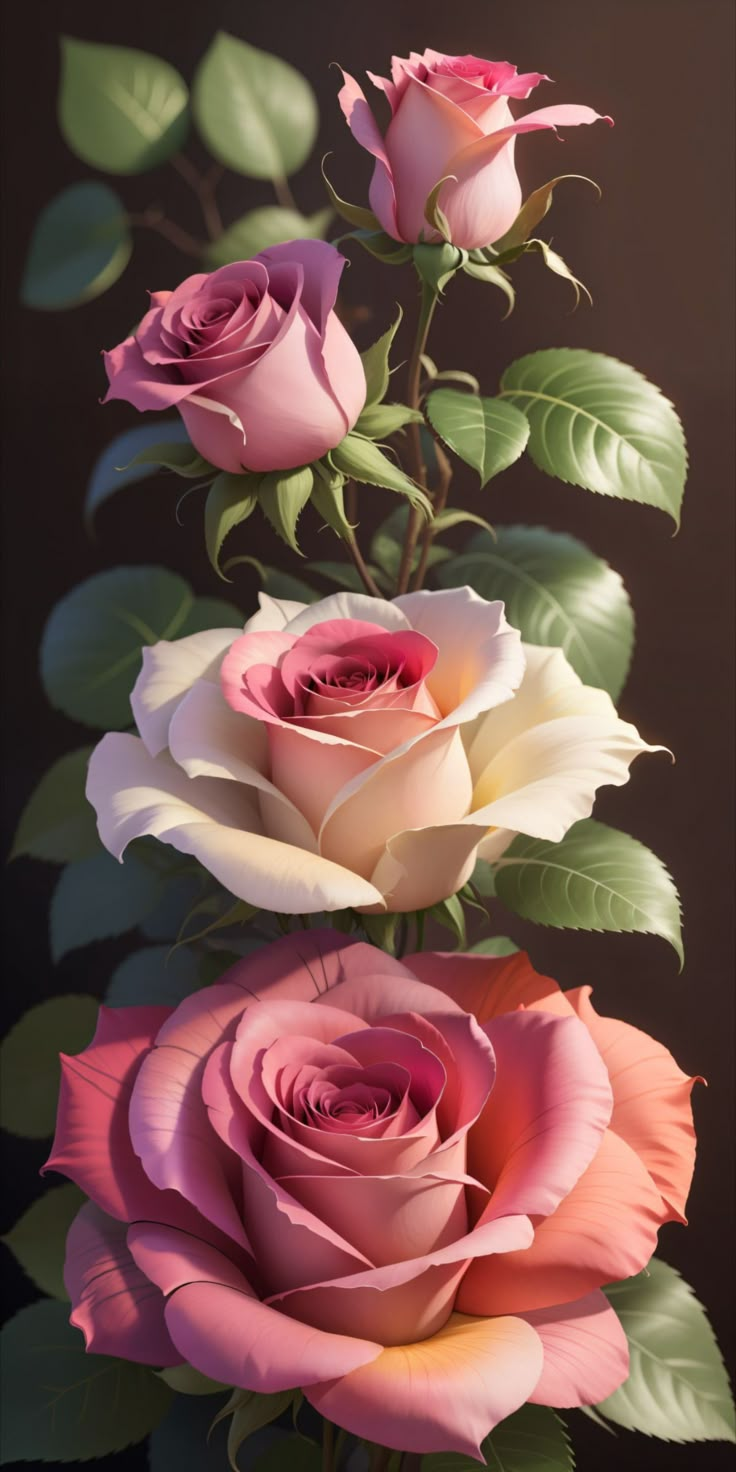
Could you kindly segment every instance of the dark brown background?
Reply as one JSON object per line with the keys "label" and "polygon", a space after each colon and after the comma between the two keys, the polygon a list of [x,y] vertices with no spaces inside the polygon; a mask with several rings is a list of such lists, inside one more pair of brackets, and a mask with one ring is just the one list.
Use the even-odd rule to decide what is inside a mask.
{"label": "dark brown background", "polygon": [[[598,206],[580,185],[561,190],[549,222],[555,243],[593,292],[595,306],[571,316],[566,288],[533,258],[515,271],[519,297],[515,315],[502,324],[500,296],[468,280],[453,284],[431,346],[440,364],[473,370],[491,393],[505,364],[530,349],[556,345],[585,346],[631,361],[675,400],[686,425],[692,463],[682,531],[675,540],[663,514],[551,482],[525,460],[482,493],[459,474],[456,495],[494,521],[521,520],[575,532],[624,574],[638,618],[637,652],[621,710],[650,739],[671,745],[677,765],[660,756],[640,759],[628,788],[602,793],[596,815],[647,842],[667,862],[681,889],[685,913],[686,967],[659,940],[543,931],[504,916],[501,924],[566,986],[594,983],[598,1008],[624,1017],[667,1041],[684,1068],[709,1078],[694,1100],[701,1145],[687,1231],[672,1225],[662,1232],[661,1253],[684,1273],[707,1306],[726,1352],[732,1345],[733,996],[731,867],[732,757],[732,415],[731,180],[733,5],[727,0],[522,0],[515,3],[303,0],[208,0],[38,3],[5,7],[5,303],[1,322],[5,364],[4,585],[5,751],[2,766],[8,844],[22,804],[51,759],[89,737],[47,707],[38,683],[36,651],[50,605],[76,581],[116,562],[163,562],[185,573],[201,593],[222,593],[205,560],[199,514],[192,497],[181,529],[173,522],[174,491],[164,481],[130,489],[101,513],[96,543],[82,529],[80,513],[88,471],[98,451],[136,416],[125,405],[97,406],[104,385],[98,351],[117,342],[141,313],[145,289],[171,286],[189,267],[173,248],[151,235],[139,236],[133,262],[109,295],[67,314],[37,314],[17,307],[18,280],[32,222],[51,194],[90,172],[68,152],[56,129],[57,33],[134,46],[164,54],[188,78],[217,26],[285,56],[307,73],[319,93],[323,122],[318,147],[293,188],[305,211],[321,205],[318,158],[331,148],[330,177],[349,198],[362,198],[370,171],[336,108],[334,59],[356,73],[387,70],[389,55],[426,46],[508,59],[556,78],[543,100],[586,102],[615,117],[617,128],[569,129],[564,144],[547,135],[521,142],[518,157],[525,186],[566,171],[593,175],[605,189]],[[102,944],[70,957],[52,971],[45,935],[45,909],[56,872],[26,859],[10,870],[6,887],[5,1011],[9,1023],[40,997],[69,989],[101,993],[121,948]],[[573,1415],[579,1465],[716,1472],[733,1464],[726,1446],[670,1446],[623,1434],[617,1441]],[[381,267],[353,250],[345,289],[348,305],[372,304],[374,320],[357,329],[365,342],[385,329],[398,296],[411,308],[412,274]],[[199,231],[196,206],[179,176],[167,168],[119,184],[133,210],[161,200],[180,222]],[[36,1190],[44,1146],[7,1142],[1,1227],[7,1229]],[[229,174],[220,195],[227,221],[271,197],[268,187]],[[265,525],[248,524],[248,550],[272,562],[284,552]],[[392,508],[388,493],[364,491],[360,509],[364,533]],[[33,1297],[27,1280],[8,1271],[10,1310]],[[141,1451],[109,1459],[111,1470],[145,1466]],[[250,611],[256,590],[245,577],[233,594]],[[312,536],[311,555],[335,556],[337,549]]]}

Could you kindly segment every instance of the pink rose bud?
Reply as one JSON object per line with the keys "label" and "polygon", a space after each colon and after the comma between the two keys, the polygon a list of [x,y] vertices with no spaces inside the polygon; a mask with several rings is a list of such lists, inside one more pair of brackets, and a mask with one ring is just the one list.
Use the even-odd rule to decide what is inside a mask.
{"label": "pink rose bud", "polygon": [[593,122],[601,116],[587,106],[567,105],[542,108],[515,121],[508,101],[527,98],[534,87],[549,78],[537,73],[519,75],[513,65],[470,56],[452,57],[428,49],[421,55],[412,52],[408,59],[392,57],[392,81],[368,73],[375,86],[385,92],[393,115],[383,139],[360,87],[348,73],[338,99],[354,136],[376,159],[369,200],[385,232],[399,241],[434,243],[441,238],[425,217],[425,204],[433,189],[445,178],[437,201],[449,224],[451,243],[469,250],[491,245],[508,231],[520,209],[522,196],[514,160],[515,136],[525,132]]}
{"label": "pink rose bud", "polygon": [[339,444],[355,423],[365,402],[366,381],[359,353],[333,310],[345,259],[329,244],[316,240],[299,240],[270,248],[252,260],[230,264],[210,274],[199,273],[187,278],[175,291],[152,293],[150,309],[133,335],[104,355],[110,386],[106,399],[125,399],[140,410],[162,410],[177,407],[196,450],[217,468],[234,473],[288,469],[314,461]]}

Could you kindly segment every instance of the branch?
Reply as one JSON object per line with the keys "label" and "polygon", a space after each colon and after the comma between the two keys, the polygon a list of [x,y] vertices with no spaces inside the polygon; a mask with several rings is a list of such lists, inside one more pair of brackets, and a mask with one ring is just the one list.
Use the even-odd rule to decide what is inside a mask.
{"label": "branch", "polygon": [[215,196],[217,187],[225,171],[221,164],[214,164],[206,174],[202,174],[184,154],[176,154],[171,161],[172,165],[195,193],[199,201],[208,235],[211,241],[217,239],[223,232],[223,224]]}
{"label": "branch", "polygon": [[129,223],[134,227],[150,229],[164,237],[185,254],[200,260],[206,249],[206,242],[199,240],[167,217],[159,207],[151,206],[142,213],[129,215]]}
{"label": "branch", "polygon": [[[453,470],[451,463],[435,436],[435,452],[440,473],[440,477],[434,499],[433,508],[435,517],[444,509],[447,501]],[[421,554],[412,585],[413,591],[421,590],[427,570],[429,556],[435,534],[433,522],[428,522],[424,531]]]}

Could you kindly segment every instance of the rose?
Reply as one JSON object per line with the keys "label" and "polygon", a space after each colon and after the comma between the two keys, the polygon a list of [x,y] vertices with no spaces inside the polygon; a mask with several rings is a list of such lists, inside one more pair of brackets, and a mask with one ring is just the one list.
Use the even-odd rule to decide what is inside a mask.
{"label": "rose", "polygon": [[104,356],[110,384],[107,399],[125,399],[141,410],[178,408],[196,450],[215,466],[233,473],[293,468],[317,459],[336,446],[353,427],[365,402],[366,384],[360,355],[333,310],[344,259],[331,245],[315,240],[300,240],[268,249],[250,261],[238,262],[187,278],[174,292],[152,293],[151,306],[133,335]]}
{"label": "rose", "polygon": [[597,786],[627,782],[631,760],[647,748],[634,727],[620,720],[607,693],[584,686],[559,650],[525,647],[505,621],[502,603],[487,603],[468,588],[408,594],[391,602],[345,592],[308,606],[266,598],[244,630],[212,630],[147,648],[131,701],[141,738],[116,732],[105,736],[91,757],[87,787],[104,845],[119,858],[130,840],[148,833],[195,857],[233,894],[264,908],[300,914],[344,908],[407,911],[430,906],[462,888],[479,854],[492,861],[502,853],[517,832],[554,842],[591,810]]}
{"label": "rose", "polygon": [[567,994],[532,970],[526,957],[415,955],[403,963],[328,930],[287,936],[237,964],[219,981],[176,1007],[103,1008],[94,1042],[63,1066],[57,1132],[49,1163],[90,1195],[68,1234],[65,1274],[74,1323],[84,1330],[89,1349],[159,1366],[186,1361],[213,1380],[267,1393],[300,1386],[318,1411],[357,1435],[410,1451],[455,1450],[477,1456],[485,1433],[526,1400],[567,1407],[598,1402],[620,1385],[629,1370],[625,1336],[600,1287],[642,1270],[654,1249],[659,1224],[682,1214],[695,1160],[690,1085],[664,1047],[628,1025],[594,1014],[586,987]]}
{"label": "rose", "polygon": [[354,137],[376,159],[369,199],[384,231],[397,240],[436,242],[442,238],[424,216],[429,194],[444,180],[437,202],[448,223],[451,243],[469,249],[488,246],[501,238],[513,224],[523,200],[514,162],[515,136],[530,131],[595,122],[600,116],[587,106],[565,105],[543,108],[514,121],[508,99],[525,99],[545,76],[535,73],[520,75],[509,63],[488,61],[472,56],[452,57],[428,49],[421,55],[412,52],[408,59],[392,57],[392,81],[369,73],[372,83],[386,94],[393,115],[383,139],[360,87],[348,73],[338,99]]}

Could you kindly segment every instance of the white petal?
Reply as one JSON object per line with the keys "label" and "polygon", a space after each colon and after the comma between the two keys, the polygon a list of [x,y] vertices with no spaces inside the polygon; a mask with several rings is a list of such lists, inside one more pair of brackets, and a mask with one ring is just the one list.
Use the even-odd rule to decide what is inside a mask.
{"label": "white petal", "polygon": [[118,858],[132,839],[149,834],[198,859],[209,872],[235,896],[256,905],[286,913],[311,913],[354,906],[382,904],[382,897],[375,887],[347,870],[301,848],[262,835],[255,791],[239,784],[214,778],[188,778],[168,755],[152,758],[138,737],[113,732],[103,738],[91,756],[86,795],[97,811],[100,836],[106,847]]}
{"label": "white petal", "polygon": [[316,624],[330,620],[362,620],[392,631],[410,629],[412,625],[395,602],[341,590],[305,607],[288,625],[288,633],[300,636]]}
{"label": "white petal", "polygon": [[558,717],[589,714],[616,717],[615,707],[607,693],[584,685],[560,649],[523,645],[526,658],[526,672],[520,688],[512,701],[478,719],[472,733],[466,733],[470,764],[476,780],[504,745],[526,730]]}
{"label": "white petal", "polygon": [[259,631],[279,631],[284,629],[289,621],[294,618],[308,606],[297,601],[276,599],[261,591],[259,595],[259,610],[247,622],[245,626],[245,632]]}
{"label": "white petal", "polygon": [[[469,878],[474,867],[480,834],[478,830],[461,823],[402,832],[392,837],[371,876],[372,883],[384,894],[388,911],[408,911],[427,908],[454,894]],[[507,835],[506,847],[514,835]]]}
{"label": "white petal", "polygon": [[489,602],[481,598],[469,586],[436,591],[423,591],[400,596],[395,602],[409,620],[411,627],[432,640],[439,649],[437,664],[426,682],[446,721],[461,725],[511,698],[524,678],[525,660],[520,633],[507,623],[502,602]]}
{"label": "white petal", "polygon": [[143,665],[131,695],[131,705],[139,732],[150,754],[155,756],[167,746],[169,723],[178,704],[196,679],[216,679],[224,653],[242,631],[237,628],[208,630],[174,641],[161,641],[143,649]]}

